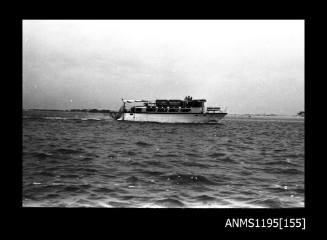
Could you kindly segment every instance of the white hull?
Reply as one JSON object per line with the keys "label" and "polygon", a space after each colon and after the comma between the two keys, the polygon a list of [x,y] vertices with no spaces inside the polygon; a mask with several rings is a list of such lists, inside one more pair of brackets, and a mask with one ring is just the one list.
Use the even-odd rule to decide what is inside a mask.
{"label": "white hull", "polygon": [[217,123],[228,113],[204,113],[206,114],[198,113],[145,113],[123,113],[121,117],[116,120],[125,121],[150,122],[171,123]]}

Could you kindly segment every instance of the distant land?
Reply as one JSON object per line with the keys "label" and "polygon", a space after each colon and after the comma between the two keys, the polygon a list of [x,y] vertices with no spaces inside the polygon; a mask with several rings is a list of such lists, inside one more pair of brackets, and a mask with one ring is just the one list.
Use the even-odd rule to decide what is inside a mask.
{"label": "distant land", "polygon": [[[70,109],[66,110],[54,109],[23,109],[23,111],[60,111],[77,112],[81,112],[100,113],[106,113],[115,112],[115,110],[101,109]],[[304,111],[299,111],[301,112],[296,113],[293,115],[288,115],[274,114],[272,113],[268,114],[264,113],[260,114],[249,114],[251,113],[243,114],[230,113],[227,115],[231,116],[235,116],[250,117],[248,118],[255,117],[272,117],[285,116],[300,117],[304,117]]]}
{"label": "distant land", "polygon": [[78,112],[83,112],[100,113],[106,113],[113,112],[112,110],[108,110],[102,109],[101,110],[97,109],[72,109],[68,110],[52,109],[23,109],[23,111],[61,111]]}

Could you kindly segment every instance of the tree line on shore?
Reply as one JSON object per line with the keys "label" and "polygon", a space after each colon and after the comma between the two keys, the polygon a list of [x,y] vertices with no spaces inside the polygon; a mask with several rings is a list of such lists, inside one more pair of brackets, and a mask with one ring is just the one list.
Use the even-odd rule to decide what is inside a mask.
{"label": "tree line on shore", "polygon": [[108,113],[112,112],[112,110],[98,109],[73,109],[67,110],[51,109],[22,109],[24,110],[28,110],[45,111],[62,111],[79,112],[83,112],[100,113]]}
{"label": "tree line on shore", "polygon": [[96,109],[72,109],[68,111],[75,112],[84,112],[99,113],[108,113],[112,112],[111,110],[107,110],[103,109],[102,110]]}
{"label": "tree line on shore", "polygon": [[[61,111],[78,112],[83,112],[100,113],[105,113],[116,112],[112,110],[100,109],[72,109],[68,110],[50,109],[23,109],[23,111],[29,110],[44,111]],[[279,116],[276,114],[267,114],[263,113],[265,114],[240,114],[241,115],[245,115],[250,117],[253,116]],[[304,117],[304,111],[301,111],[297,113],[297,117],[298,116]],[[234,115],[234,114],[230,114],[230,115]],[[236,115],[240,115],[238,114],[236,114]]]}

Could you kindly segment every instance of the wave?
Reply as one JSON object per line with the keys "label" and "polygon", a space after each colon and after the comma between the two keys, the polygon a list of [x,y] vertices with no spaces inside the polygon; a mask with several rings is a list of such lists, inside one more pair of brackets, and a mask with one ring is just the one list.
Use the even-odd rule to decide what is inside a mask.
{"label": "wave", "polygon": [[165,206],[166,207],[185,207],[185,204],[182,202],[176,199],[170,198],[166,198],[164,199],[163,199],[155,201],[156,204]]}
{"label": "wave", "polygon": [[125,202],[111,201],[110,201],[106,204],[108,204],[108,207],[125,208],[130,206],[130,203]]}
{"label": "wave", "polygon": [[135,167],[140,166],[138,167],[146,168],[147,166],[145,164],[138,161],[131,160],[133,161],[129,161],[127,164],[130,166],[134,166]]}
{"label": "wave", "polygon": [[90,175],[94,175],[92,174],[98,173],[98,170],[94,168],[87,168],[85,169],[84,170],[85,174]]}
{"label": "wave", "polygon": [[60,178],[79,178],[79,175],[75,174],[63,174],[65,175],[60,175]]}
{"label": "wave", "polygon": [[295,162],[291,162],[291,160],[287,159],[284,161],[280,160],[276,161],[270,161],[263,163],[266,165],[268,165],[275,166],[273,165],[284,166],[282,165],[287,166],[285,165],[294,166],[299,166],[299,164]]}
{"label": "wave", "polygon": [[201,195],[194,198],[197,200],[203,202],[211,201],[215,201],[218,200],[214,197],[209,196],[204,194],[205,195]]}
{"label": "wave", "polygon": [[103,187],[99,187],[101,188],[97,188],[91,191],[93,192],[101,194],[109,194],[109,193],[111,194],[115,192],[115,190],[109,188]]}
{"label": "wave", "polygon": [[[52,156],[54,155],[50,153],[43,153],[35,152],[30,154],[32,155],[32,156],[37,158],[41,160],[43,160]],[[30,153],[25,153],[28,154]]]}
{"label": "wave", "polygon": [[63,191],[68,192],[80,192],[82,190],[81,187],[77,186],[67,186],[63,188]]}
{"label": "wave", "polygon": [[139,172],[148,176],[159,176],[165,173],[163,172],[165,171],[159,171],[145,170],[143,169]]}
{"label": "wave", "polygon": [[260,204],[254,203],[247,201],[241,201],[233,199],[228,199],[230,200],[224,200],[220,203],[216,205],[213,205],[213,207],[222,208],[264,208],[264,206]]}
{"label": "wave", "polygon": [[305,193],[305,189],[303,188],[298,188],[294,190],[299,194],[304,194]]}
{"label": "wave", "polygon": [[145,160],[147,161],[143,161],[143,163],[149,166],[153,166],[165,168],[168,166],[167,162],[163,161]]}
{"label": "wave", "polygon": [[211,153],[206,156],[213,157],[222,157],[226,155],[227,154],[223,153],[215,152],[216,153]]}
{"label": "wave", "polygon": [[135,144],[139,146],[146,147],[153,146],[153,144],[148,143],[141,141],[137,141]]}
{"label": "wave", "polygon": [[129,156],[133,156],[137,155],[137,152],[135,151],[128,151],[127,154]]}
{"label": "wave", "polygon": [[243,176],[249,176],[254,174],[254,173],[248,170],[244,170],[246,169],[242,170],[241,170],[239,174]]}
{"label": "wave", "polygon": [[137,177],[133,176],[129,177],[125,180],[130,183],[135,183],[139,181],[139,179]]}
{"label": "wave", "polygon": [[78,154],[83,152],[83,151],[71,149],[65,148],[60,148],[55,150],[56,153],[67,154]]}
{"label": "wave", "polygon": [[269,172],[273,173],[282,174],[286,174],[295,175],[301,174],[305,173],[301,170],[300,170],[293,168],[280,169],[275,168],[273,169],[269,169]]}
{"label": "wave", "polygon": [[253,204],[264,207],[275,208],[281,208],[283,205],[281,201],[280,202],[279,198],[273,197],[274,198],[269,198],[256,200],[248,201],[248,203]]}
{"label": "wave", "polygon": [[213,159],[217,162],[230,163],[239,163],[239,162],[229,157],[225,157],[223,158],[219,158]]}
{"label": "wave", "polygon": [[191,157],[201,157],[201,155],[197,153],[188,152],[184,154]]}
{"label": "wave", "polygon": [[132,195],[128,195],[126,196],[127,195],[120,197],[121,199],[126,200],[130,200],[134,198],[139,198],[139,197]]}
{"label": "wave", "polygon": [[171,175],[166,175],[165,177],[167,180],[180,185],[198,184],[211,185],[216,185],[216,182],[212,181],[201,175],[180,174],[179,174],[175,174]]}
{"label": "wave", "polygon": [[166,158],[170,157],[175,158],[179,156],[179,155],[171,153],[161,154],[155,153],[153,156],[153,157],[157,157],[161,158],[162,157],[168,157]]}
{"label": "wave", "polygon": [[54,173],[46,171],[43,171],[37,174],[40,176],[49,177],[55,177],[56,175]]}
{"label": "wave", "polygon": [[204,164],[196,162],[187,162],[183,163],[184,166],[193,167],[206,168],[211,167],[207,164]]}

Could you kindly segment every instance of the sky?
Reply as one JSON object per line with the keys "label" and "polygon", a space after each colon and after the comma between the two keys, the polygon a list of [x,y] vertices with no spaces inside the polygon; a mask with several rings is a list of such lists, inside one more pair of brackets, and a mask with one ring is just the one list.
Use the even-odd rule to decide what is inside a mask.
{"label": "sky", "polygon": [[58,109],[91,108],[117,110],[122,104],[121,99],[182,99],[189,95],[196,99],[207,99],[206,106],[219,106],[227,108],[227,113],[252,114],[275,114],[294,115],[298,112],[304,110],[304,20],[299,20],[23,20],[23,80],[23,108]]}

